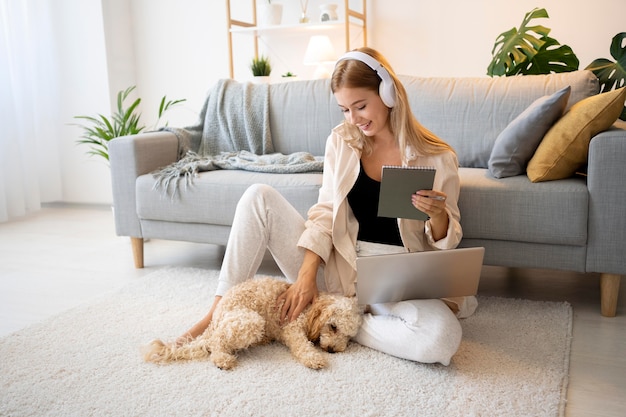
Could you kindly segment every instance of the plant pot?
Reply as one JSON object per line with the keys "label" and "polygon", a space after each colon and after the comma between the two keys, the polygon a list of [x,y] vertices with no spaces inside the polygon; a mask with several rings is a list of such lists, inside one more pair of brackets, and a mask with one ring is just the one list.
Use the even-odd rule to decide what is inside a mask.
{"label": "plant pot", "polygon": [[270,82],[270,76],[253,76],[252,82],[255,84],[269,84]]}
{"label": "plant pot", "polygon": [[271,26],[280,25],[282,20],[283,6],[282,4],[258,4],[258,26]]}

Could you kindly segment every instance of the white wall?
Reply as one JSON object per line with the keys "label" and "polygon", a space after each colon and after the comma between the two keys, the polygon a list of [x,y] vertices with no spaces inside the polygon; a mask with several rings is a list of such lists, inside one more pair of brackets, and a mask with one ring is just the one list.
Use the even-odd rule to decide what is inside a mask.
{"label": "white wall", "polygon": [[[81,96],[73,100],[82,104],[79,110],[73,109],[71,114],[88,114],[102,111],[109,103],[108,97],[132,83],[137,85],[137,94],[141,97],[145,124],[154,124],[159,99],[165,94],[170,98],[186,98],[187,102],[167,115],[170,125],[185,126],[195,122],[207,91],[218,79],[229,77],[227,42],[226,7],[224,0],[101,0],[104,22],[98,22],[93,9],[99,0],[62,0],[63,11],[86,24],[100,25],[106,29],[107,64],[102,61],[100,39],[82,40],[68,34],[68,59],[77,62],[70,75],[79,78],[67,83],[77,87],[71,92]],[[512,2],[493,0],[452,0],[431,2],[410,0],[368,0],[368,44],[384,53],[398,73],[427,76],[485,76],[495,38],[502,32],[520,25],[525,13],[538,6],[546,8],[551,18],[535,22],[553,29],[550,36],[572,47],[579,58],[581,69],[598,57],[610,58],[609,48],[612,36],[625,30],[626,1],[622,0],[597,0],[592,3],[584,0],[519,0]],[[65,201],[111,203],[109,172],[79,151],[65,146],[64,161],[68,166],[64,173]],[[278,55],[274,63],[274,77],[287,70],[310,76],[311,69],[299,64],[306,45],[306,38],[291,35],[274,38],[269,48],[261,42],[261,50]],[[252,56],[251,41],[237,35],[236,79],[247,78],[247,63]],[[296,23],[298,16],[298,1],[280,0],[285,6],[283,24]],[[232,0],[233,17],[245,16],[251,0]],[[310,19],[319,19],[318,5],[329,0],[310,0]],[[64,142],[71,143],[76,137],[65,137]],[[110,84],[110,89],[104,95],[102,89]],[[108,72],[104,79],[101,73],[107,68]],[[77,130],[66,134],[76,136]]]}
{"label": "white wall", "polygon": [[571,47],[579,58],[581,70],[596,58],[603,57],[610,58],[609,48],[613,35],[626,30],[626,0],[598,0],[590,3],[584,0],[524,0],[508,1],[486,0],[411,1],[407,0],[373,0],[370,18],[370,45],[382,51],[389,59],[398,73],[432,76],[484,76],[491,59],[491,50],[498,35],[506,30],[519,27],[525,14],[536,7],[546,8],[550,18],[533,20],[532,25],[540,24],[551,29],[550,36]]}
{"label": "white wall", "polygon": [[56,34],[59,40],[60,84],[61,98],[59,106],[62,139],[59,145],[61,157],[63,193],[63,201],[87,203],[111,203],[111,184],[108,166],[99,158],[88,158],[85,153],[86,148],[75,144],[81,132],[79,128],[70,124],[79,122],[73,116],[82,115],[108,114],[110,109],[104,34],[102,27],[101,5],[99,0],[62,0],[54,3],[54,18]]}

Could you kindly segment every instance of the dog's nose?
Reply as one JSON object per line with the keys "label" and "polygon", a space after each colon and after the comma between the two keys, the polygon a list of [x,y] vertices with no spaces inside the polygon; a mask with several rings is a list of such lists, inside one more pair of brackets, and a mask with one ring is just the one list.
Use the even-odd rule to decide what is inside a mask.
{"label": "dog's nose", "polygon": [[329,347],[326,348],[326,351],[329,353],[335,353],[335,350],[333,348],[329,346]]}

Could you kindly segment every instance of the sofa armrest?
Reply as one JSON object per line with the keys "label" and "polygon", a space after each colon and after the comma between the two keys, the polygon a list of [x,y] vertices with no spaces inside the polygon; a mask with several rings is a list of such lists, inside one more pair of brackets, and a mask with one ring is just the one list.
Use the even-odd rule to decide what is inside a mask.
{"label": "sofa armrest", "polygon": [[595,272],[615,274],[626,274],[626,264],[624,260],[624,246],[626,239],[626,123],[616,123],[612,128],[595,136],[590,143],[588,162],[589,215],[588,228],[588,245],[586,266],[587,272]]}
{"label": "sofa armrest", "polygon": [[178,141],[174,133],[161,131],[116,138],[109,143],[109,152],[112,184],[115,225],[117,236],[143,237],[136,209],[136,178],[176,161],[178,153]]}

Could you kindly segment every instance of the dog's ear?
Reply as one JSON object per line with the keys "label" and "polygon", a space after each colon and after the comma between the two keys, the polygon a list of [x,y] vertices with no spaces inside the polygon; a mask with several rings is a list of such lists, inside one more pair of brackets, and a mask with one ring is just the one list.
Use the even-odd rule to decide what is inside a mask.
{"label": "dog's ear", "polygon": [[330,312],[329,308],[333,301],[327,298],[318,297],[311,306],[306,317],[307,329],[306,327],[307,334],[307,338],[312,341],[319,339],[323,327],[330,315]]}

